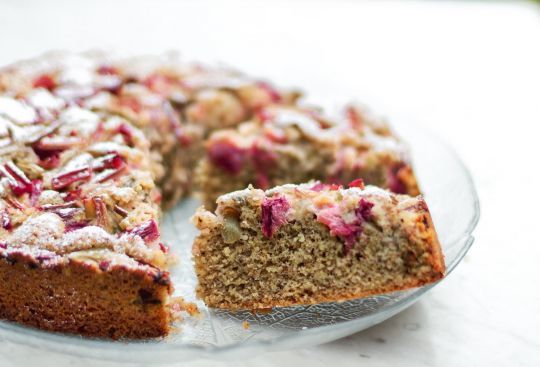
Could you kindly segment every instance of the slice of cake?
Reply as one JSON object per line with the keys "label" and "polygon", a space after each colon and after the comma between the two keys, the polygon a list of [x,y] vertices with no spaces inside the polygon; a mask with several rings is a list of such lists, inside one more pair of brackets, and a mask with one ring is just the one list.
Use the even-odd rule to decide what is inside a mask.
{"label": "slice of cake", "polygon": [[355,180],[347,190],[338,185],[325,185],[318,182],[298,185],[283,185],[266,191],[250,188],[219,197],[215,214],[200,208],[192,219],[200,232],[194,243],[193,251],[198,282],[197,294],[210,307],[234,310],[246,309],[250,310],[344,300],[416,287],[442,279],[445,269],[444,260],[428,208],[423,198],[396,194],[371,186],[364,187],[361,180]]}
{"label": "slice of cake", "polygon": [[[249,77],[231,69],[205,66],[201,64],[182,61],[172,56],[118,57],[98,52],[81,54],[53,53],[5,67],[0,72],[0,90],[22,97],[35,93],[35,90],[47,91],[69,104],[74,104],[96,111],[103,111],[123,116],[142,131],[150,142],[153,159],[161,161],[164,169],[155,173],[156,184],[160,187],[163,197],[162,205],[167,208],[191,190],[194,167],[203,155],[203,139],[214,130],[232,126],[251,118],[260,108],[272,104],[292,104],[300,96],[297,92],[279,90],[267,82]],[[129,139],[130,131],[126,129],[123,133]]]}
{"label": "slice of cake", "polygon": [[160,336],[168,333],[170,320],[169,303],[172,290],[167,269],[169,259],[167,247],[161,243],[158,225],[160,214],[160,195],[154,183],[153,174],[159,164],[151,159],[149,143],[140,130],[123,118],[102,113],[98,114],[77,106],[69,106],[61,99],[41,90],[22,99],[0,97],[0,317],[48,330],[115,338],[139,338]]}
{"label": "slice of cake", "polygon": [[220,130],[211,135],[206,144],[207,155],[198,168],[197,174],[198,186],[204,205],[209,209],[214,208],[216,198],[225,193],[244,188],[251,184],[258,188],[264,189],[288,183],[300,183],[315,179],[327,183],[343,184],[361,176],[367,183],[390,189],[396,193],[414,195],[419,195],[418,184],[410,166],[406,147],[393,135],[385,124],[354,107],[349,107],[344,115],[333,119],[312,108],[284,106],[270,106],[261,110],[254,120],[243,124],[234,129]]}

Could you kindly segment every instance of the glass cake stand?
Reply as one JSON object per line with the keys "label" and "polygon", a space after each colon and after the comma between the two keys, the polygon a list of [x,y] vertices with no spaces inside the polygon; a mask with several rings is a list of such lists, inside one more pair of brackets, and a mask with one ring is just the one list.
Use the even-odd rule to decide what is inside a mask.
{"label": "glass cake stand", "polygon": [[[203,314],[201,318],[188,318],[177,326],[179,331],[163,339],[133,342],[100,340],[46,332],[6,322],[0,320],[0,340],[13,346],[62,354],[82,358],[97,359],[120,362],[154,364],[183,361],[199,358],[239,358],[264,351],[292,349],[328,342],[357,332],[381,322],[410,306],[436,284],[415,289],[339,303],[328,303],[308,306],[279,308],[264,314],[253,314],[249,312],[233,313],[211,310],[198,303]],[[449,146],[427,131],[416,126],[399,125],[399,134],[412,146],[412,157],[417,175],[434,220],[444,252],[448,274],[456,267],[473,243],[472,233],[479,219],[479,202],[471,176],[461,161]],[[176,292],[193,301],[196,281],[190,259],[191,244],[197,230],[188,221],[198,204],[195,200],[185,200],[165,215],[163,226],[163,237],[181,257],[181,265],[172,271]],[[249,327],[243,328],[244,321],[249,322]]]}

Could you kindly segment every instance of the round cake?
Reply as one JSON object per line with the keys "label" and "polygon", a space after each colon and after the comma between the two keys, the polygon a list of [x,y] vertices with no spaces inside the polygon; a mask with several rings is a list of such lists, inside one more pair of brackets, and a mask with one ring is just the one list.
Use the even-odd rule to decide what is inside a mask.
{"label": "round cake", "polygon": [[[189,306],[172,297],[172,286],[167,269],[174,263],[174,257],[160,239],[159,227],[161,212],[188,195],[198,196],[209,211],[226,200],[221,196],[250,186],[264,190],[287,184],[301,184],[314,179],[336,188],[361,177],[366,184],[375,185],[401,195],[387,200],[394,205],[420,193],[405,147],[384,122],[356,106],[347,106],[338,116],[330,116],[319,108],[303,104],[297,91],[279,88],[268,82],[230,69],[183,61],[173,56],[116,57],[94,51],[86,54],[52,53],[0,69],[0,317],[49,330],[112,338],[145,338],[166,335],[170,330],[171,310]],[[445,269],[438,241],[431,240],[426,250],[438,255],[430,264],[436,270],[421,272],[430,276],[403,285],[380,287],[380,292],[408,287],[439,279]],[[227,300],[221,283],[208,283],[208,277],[200,278],[207,291],[198,294],[211,293],[211,287],[221,289],[215,305],[270,305],[266,302]],[[200,250],[203,242],[198,238],[195,255],[200,275],[205,272]],[[297,304],[310,300],[299,296],[297,302],[287,301],[280,304]],[[264,221],[261,210],[257,209],[253,220]],[[429,214],[423,201],[417,211]],[[226,272],[235,267],[234,261],[221,271]],[[328,232],[339,241],[344,241],[335,233]],[[349,256],[341,250],[334,256]],[[378,290],[371,290],[357,295],[372,294]]]}

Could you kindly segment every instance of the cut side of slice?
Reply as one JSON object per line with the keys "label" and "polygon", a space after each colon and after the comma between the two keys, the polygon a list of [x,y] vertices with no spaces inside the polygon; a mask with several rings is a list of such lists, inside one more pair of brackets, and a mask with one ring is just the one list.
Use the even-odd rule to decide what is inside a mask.
{"label": "cut side of slice", "polygon": [[347,300],[421,286],[439,280],[444,276],[445,266],[441,250],[428,208],[423,198],[396,194],[371,186],[364,187],[358,180],[350,188],[316,183],[280,186],[266,191],[250,188],[218,197],[215,214],[201,208],[192,219],[200,231],[194,245],[195,266],[198,279],[197,295],[210,307],[234,310],[255,310],[275,307]]}

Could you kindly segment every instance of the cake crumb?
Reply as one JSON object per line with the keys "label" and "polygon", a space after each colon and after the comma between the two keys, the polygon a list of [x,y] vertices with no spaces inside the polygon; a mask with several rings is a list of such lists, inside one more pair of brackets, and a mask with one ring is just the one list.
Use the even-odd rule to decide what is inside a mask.
{"label": "cake crumb", "polygon": [[242,323],[242,326],[244,330],[248,330],[250,327],[250,325],[248,321],[246,320],[245,319]]}

